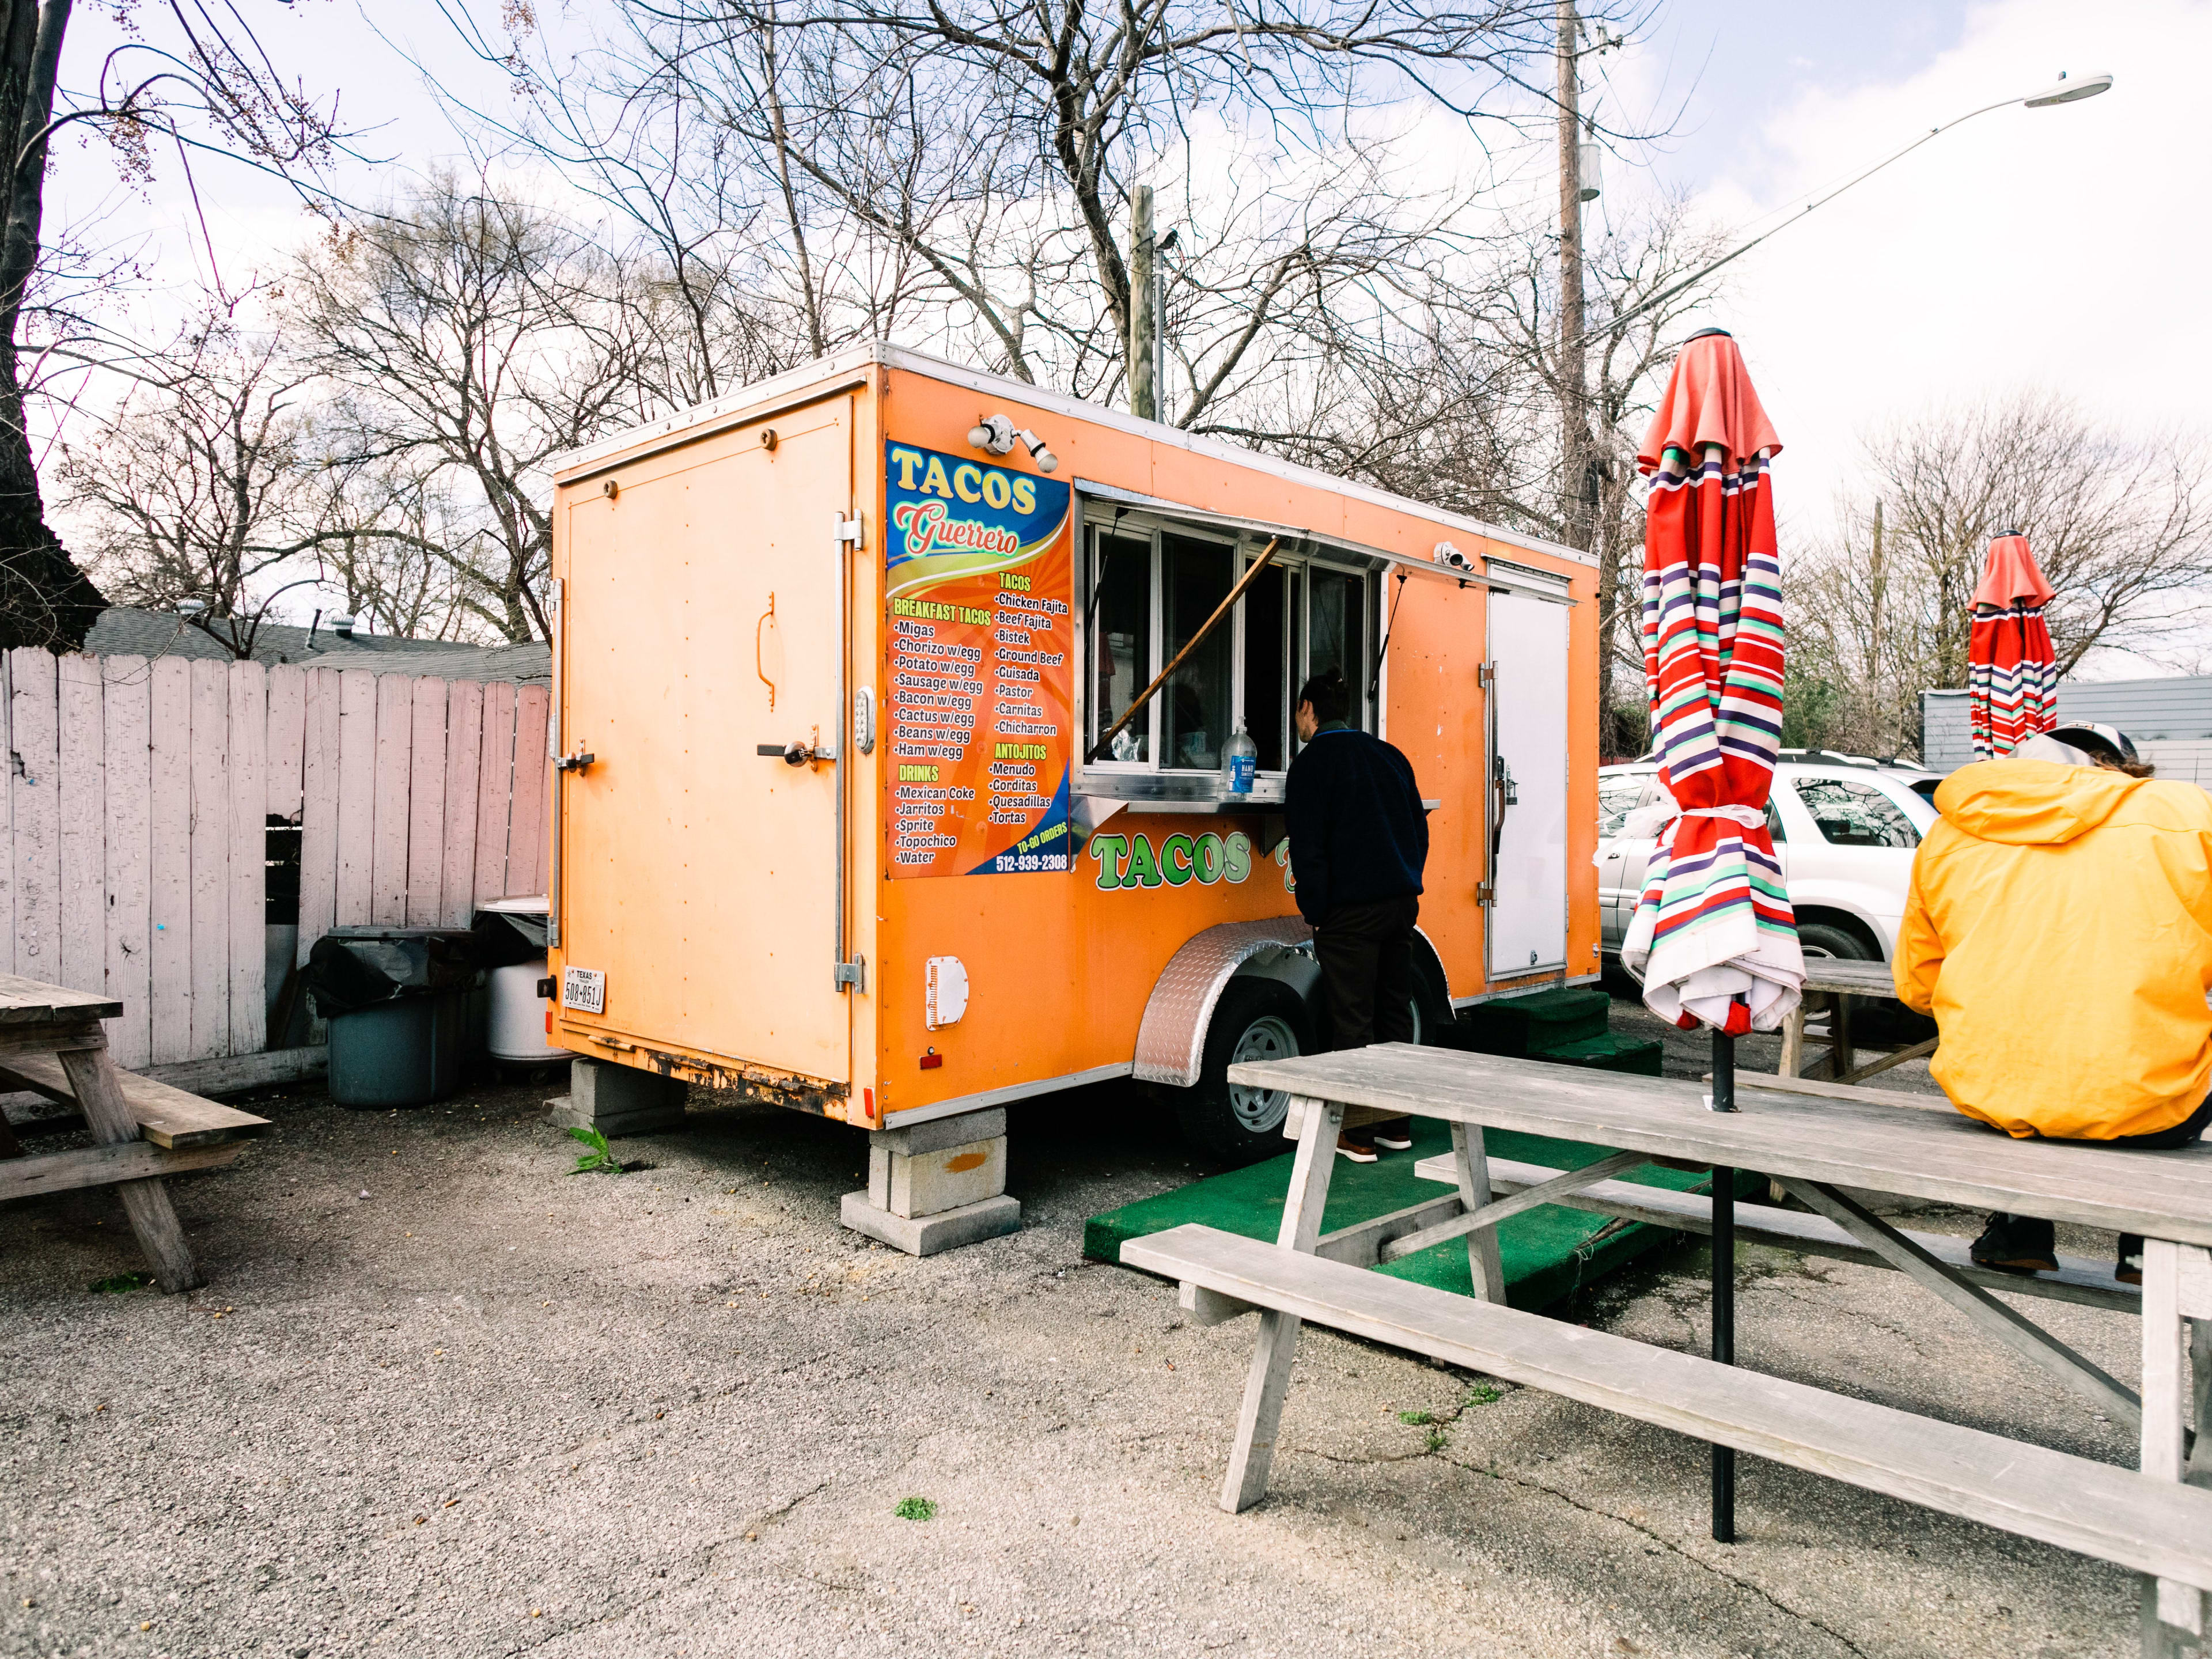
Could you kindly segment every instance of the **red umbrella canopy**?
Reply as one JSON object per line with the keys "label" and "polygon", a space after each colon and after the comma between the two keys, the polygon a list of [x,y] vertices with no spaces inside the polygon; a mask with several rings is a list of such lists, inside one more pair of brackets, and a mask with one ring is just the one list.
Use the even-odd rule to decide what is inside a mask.
{"label": "red umbrella canopy", "polygon": [[2055,592],[2036,563],[2026,536],[2008,532],[1993,539],[1976,593],[1968,661],[1970,732],[1977,760],[2010,755],[2025,738],[2055,727],[2057,669],[2043,609]]}
{"label": "red umbrella canopy", "polygon": [[1701,1024],[1734,1034],[1778,1028],[1797,1003],[1804,970],[1793,915],[1765,816],[1779,740],[1785,655],[1778,544],[1767,461],[1782,448],[1732,337],[1711,330],[1684,346],[1639,453],[1639,469],[1650,477],[1641,631],[1661,780],[1680,813],[1660,833],[1637,912],[1624,943],[1624,962],[1644,980],[1646,1005],[1686,1030]]}

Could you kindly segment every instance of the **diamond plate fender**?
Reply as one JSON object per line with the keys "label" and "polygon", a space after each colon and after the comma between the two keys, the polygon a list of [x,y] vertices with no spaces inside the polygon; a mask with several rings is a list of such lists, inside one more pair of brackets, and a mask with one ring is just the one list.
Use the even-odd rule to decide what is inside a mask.
{"label": "diamond plate fender", "polygon": [[[1266,921],[1222,924],[1205,930],[1182,946],[1163,970],[1152,992],[1138,1035],[1133,1073],[1138,1080],[1188,1088],[1198,1082],[1211,1016],[1226,984],[1249,960],[1270,948],[1301,945],[1310,941],[1313,929],[1300,918],[1295,916]],[[1416,928],[1416,938],[1430,960],[1438,985],[1447,983],[1440,957],[1424,931]],[[1449,1018],[1449,993],[1441,1016]],[[1437,1011],[1424,1008],[1425,1017],[1437,1017]]]}
{"label": "diamond plate fender", "polygon": [[1224,986],[1243,963],[1267,947],[1302,945],[1312,938],[1312,928],[1296,915],[1273,920],[1219,924],[1188,939],[1163,969],[1152,990],[1138,1034],[1133,1075],[1144,1081],[1188,1088],[1198,1079],[1207,1026]]}

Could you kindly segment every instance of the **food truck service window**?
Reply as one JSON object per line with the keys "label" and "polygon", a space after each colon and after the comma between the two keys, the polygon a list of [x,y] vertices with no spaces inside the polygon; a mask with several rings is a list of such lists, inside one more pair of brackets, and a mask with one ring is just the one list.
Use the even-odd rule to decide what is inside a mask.
{"label": "food truck service window", "polygon": [[[1259,774],[1281,775],[1296,750],[1291,698],[1309,673],[1340,667],[1354,690],[1354,720],[1370,731],[1378,578],[1346,558],[1340,563],[1326,550],[1285,554],[1279,547],[1274,562],[1252,582],[1232,615],[1213,630],[1093,766],[1099,773],[1218,774],[1224,744],[1240,718],[1255,744]],[[1092,744],[1194,637],[1266,544],[1255,532],[1168,521],[1115,511],[1086,527],[1087,743]]]}

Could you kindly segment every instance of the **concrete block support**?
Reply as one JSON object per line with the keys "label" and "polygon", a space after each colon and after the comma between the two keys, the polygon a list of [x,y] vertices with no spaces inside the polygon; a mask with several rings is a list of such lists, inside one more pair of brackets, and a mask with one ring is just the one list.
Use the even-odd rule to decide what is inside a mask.
{"label": "concrete block support", "polygon": [[910,1254],[922,1255],[1018,1230],[1019,1202],[1005,1195],[1006,1145],[1006,1115],[1000,1108],[871,1133],[869,1188],[844,1196],[841,1210],[843,1224]]}
{"label": "concrete block support", "polygon": [[683,1127],[687,1086],[682,1080],[632,1067],[580,1057],[571,1064],[571,1094],[548,1102],[547,1121],[557,1127],[594,1127],[610,1139],[672,1131]]}

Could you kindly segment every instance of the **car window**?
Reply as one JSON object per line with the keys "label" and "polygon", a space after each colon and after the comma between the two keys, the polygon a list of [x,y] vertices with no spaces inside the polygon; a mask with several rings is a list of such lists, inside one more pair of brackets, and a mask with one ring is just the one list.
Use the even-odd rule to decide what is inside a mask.
{"label": "car window", "polygon": [[1903,807],[1875,785],[1840,779],[1806,779],[1795,781],[1794,788],[1824,838],[1831,845],[1904,849],[1917,848],[1921,836]]}
{"label": "car window", "polygon": [[1633,775],[1599,778],[1599,835],[1601,839],[1619,835],[1625,817],[1639,803],[1646,787],[1646,778]]}
{"label": "car window", "polygon": [[1765,810],[1766,827],[1769,830],[1771,842],[1778,847],[1784,845],[1787,840],[1784,822],[1775,800],[1771,794]]}

